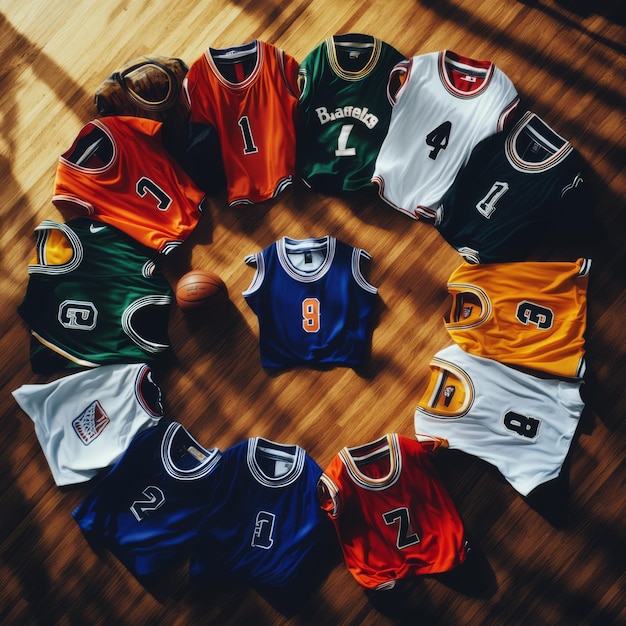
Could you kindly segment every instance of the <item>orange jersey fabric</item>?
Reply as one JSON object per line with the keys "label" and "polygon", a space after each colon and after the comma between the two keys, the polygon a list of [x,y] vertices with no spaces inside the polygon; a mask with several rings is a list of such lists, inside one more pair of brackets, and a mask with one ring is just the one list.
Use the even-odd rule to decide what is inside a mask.
{"label": "orange jersey fabric", "polygon": [[205,195],[164,148],[161,141],[161,122],[136,117],[113,116],[90,121],[82,128],[70,148],[59,157],[52,201],[61,211],[69,211],[69,218],[87,215],[117,228],[147,247],[166,254],[182,243],[195,228],[201,215]]}
{"label": "orange jersey fabric", "polygon": [[358,583],[366,589],[390,588],[401,578],[449,571],[466,559],[466,544],[463,524],[455,505],[430,458],[431,450],[446,444],[439,440],[423,442],[393,433],[361,446],[342,449],[325,470],[319,482],[320,501],[335,526],[346,565]]}
{"label": "orange jersey fabric", "polygon": [[207,48],[203,55],[191,65],[184,84],[191,110],[191,122],[212,125],[218,132],[227,181],[228,202],[232,205],[258,203],[274,197],[293,181],[295,166],[295,123],[299,91],[297,84],[298,64],[296,60],[271,44],[257,40],[249,43],[225,49]]}
{"label": "orange jersey fabric", "polygon": [[591,260],[582,258],[574,262],[526,262],[472,265],[465,263],[458,267],[449,278],[447,288],[452,300],[450,309],[445,320],[445,326],[452,339],[466,352],[499,361],[505,364],[530,369],[560,377],[570,378],[583,377],[584,371],[587,289]]}

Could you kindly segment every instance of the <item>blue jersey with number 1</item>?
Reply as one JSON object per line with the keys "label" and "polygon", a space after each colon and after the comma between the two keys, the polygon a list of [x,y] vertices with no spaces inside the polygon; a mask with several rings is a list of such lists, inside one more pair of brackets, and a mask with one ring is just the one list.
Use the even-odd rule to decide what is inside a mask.
{"label": "blue jersey with number 1", "polygon": [[263,250],[246,258],[246,263],[257,266],[251,285],[242,295],[259,319],[259,342],[262,365],[269,368],[283,368],[301,364],[358,366],[369,356],[373,314],[377,299],[377,289],[368,282],[361,273],[360,263],[363,258],[370,260],[369,254],[361,249],[352,247],[330,236],[300,240],[284,237]]}
{"label": "blue jersey with number 1", "polygon": [[321,559],[321,547],[327,538],[328,520],[320,507],[317,495],[317,484],[322,472],[318,464],[299,446],[280,444],[257,436],[233,445],[222,453],[218,482],[199,530],[197,545],[191,560],[190,578],[197,585],[212,585],[226,576],[241,583],[264,589],[278,589],[290,586],[294,580],[305,577],[315,561]]}

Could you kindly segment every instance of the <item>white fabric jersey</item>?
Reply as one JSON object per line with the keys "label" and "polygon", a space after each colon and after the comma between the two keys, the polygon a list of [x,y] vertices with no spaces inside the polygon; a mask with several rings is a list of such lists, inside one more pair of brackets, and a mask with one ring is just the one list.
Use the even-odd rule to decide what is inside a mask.
{"label": "white fabric jersey", "polygon": [[431,375],[428,387],[418,404],[414,417],[415,433],[446,439],[449,449],[457,449],[480,458],[496,467],[513,487],[524,496],[541,484],[558,476],[568,451],[584,406],[580,393],[581,382],[539,378],[492,360],[466,353],[455,344],[438,352],[430,363]]}
{"label": "white fabric jersey", "polygon": [[35,431],[56,483],[60,486],[88,481],[100,471],[116,462],[126,449],[134,435],[145,428],[156,425],[163,415],[160,388],[153,382],[150,368],[145,364],[104,365],[96,369],[81,372],[44,384],[26,384],[11,393],[17,402],[34,423]]}
{"label": "white fabric jersey", "polygon": [[[437,206],[459,171],[467,161],[472,150],[481,140],[503,129],[508,118],[519,102],[518,94],[511,80],[490,61],[477,61],[445,50],[417,56],[397,64],[389,75],[388,90],[393,107],[389,129],[378,154],[372,181],[378,185],[381,198],[395,208],[416,219],[434,219]],[[394,95],[392,85],[402,84]]]}

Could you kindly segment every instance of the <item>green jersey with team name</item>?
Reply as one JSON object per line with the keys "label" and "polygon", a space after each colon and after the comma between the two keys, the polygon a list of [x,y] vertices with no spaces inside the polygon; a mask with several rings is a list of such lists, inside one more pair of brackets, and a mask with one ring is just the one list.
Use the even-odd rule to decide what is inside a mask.
{"label": "green jersey with team name", "polygon": [[392,68],[405,58],[390,45],[370,35],[358,34],[332,35],[307,55],[300,66],[299,75],[301,93],[299,101],[300,117],[297,139],[297,173],[312,189],[329,193],[352,191],[372,186],[371,180],[377,155],[388,128],[391,114],[391,106],[387,93],[388,78]]}

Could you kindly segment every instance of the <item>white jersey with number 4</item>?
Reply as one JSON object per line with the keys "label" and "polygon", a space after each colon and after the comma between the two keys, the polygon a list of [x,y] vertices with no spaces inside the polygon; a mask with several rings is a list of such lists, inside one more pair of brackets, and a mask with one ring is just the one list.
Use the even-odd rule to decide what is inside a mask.
{"label": "white jersey with number 4", "polygon": [[414,416],[415,431],[418,435],[445,438],[450,449],[456,449],[477,457],[495,466],[512,486],[524,496],[543,483],[559,475],[584,407],[580,392],[582,382],[539,378],[493,360],[468,354],[455,344],[438,352],[430,363],[431,374],[428,387],[418,404]]}
{"label": "white jersey with number 4", "polygon": [[[459,171],[467,161],[472,150],[481,140],[503,129],[509,117],[519,102],[518,94],[511,80],[490,61],[474,60],[446,50],[417,56],[397,64],[391,72],[388,83],[389,95],[393,107],[389,129],[379,152],[372,181],[378,185],[381,198],[395,208],[416,219],[434,219],[436,207]],[[393,94],[392,85],[402,84]]]}

